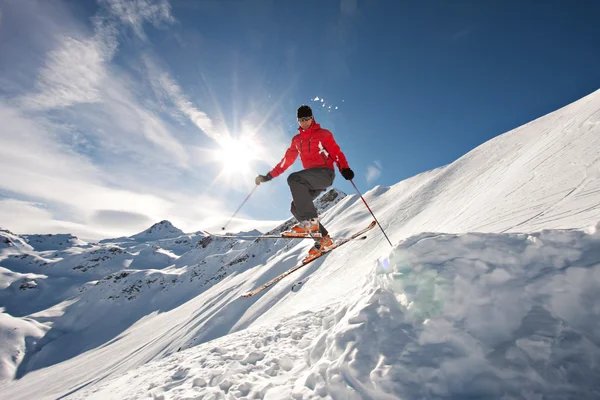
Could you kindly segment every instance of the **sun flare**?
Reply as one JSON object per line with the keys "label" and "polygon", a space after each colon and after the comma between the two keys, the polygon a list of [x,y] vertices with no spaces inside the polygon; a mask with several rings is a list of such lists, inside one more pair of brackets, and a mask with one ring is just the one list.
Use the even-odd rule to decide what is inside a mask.
{"label": "sun flare", "polygon": [[230,136],[227,136],[218,141],[219,148],[215,150],[214,156],[223,164],[223,172],[228,173],[247,171],[251,166],[252,161],[259,159],[260,148],[256,142],[251,137],[245,136],[238,138],[234,138]]}

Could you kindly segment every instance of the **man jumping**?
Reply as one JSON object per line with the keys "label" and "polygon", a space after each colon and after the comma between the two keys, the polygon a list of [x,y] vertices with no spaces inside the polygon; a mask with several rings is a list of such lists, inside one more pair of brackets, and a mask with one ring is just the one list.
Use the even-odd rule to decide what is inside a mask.
{"label": "man jumping", "polygon": [[267,175],[258,175],[254,181],[258,185],[277,177],[293,164],[299,155],[304,169],[289,175],[287,180],[292,194],[291,212],[298,222],[290,231],[284,232],[284,236],[293,236],[304,237],[309,235],[316,239],[315,244],[309,251],[309,257],[318,255],[333,244],[332,240],[324,226],[319,222],[317,210],[312,201],[333,184],[335,176],[334,163],[336,163],[342,175],[347,180],[354,179],[354,173],[350,168],[345,156],[336,142],[331,132],[322,128],[314,119],[311,108],[303,104],[297,111],[298,129],[299,133],[292,138],[291,144],[281,161]]}

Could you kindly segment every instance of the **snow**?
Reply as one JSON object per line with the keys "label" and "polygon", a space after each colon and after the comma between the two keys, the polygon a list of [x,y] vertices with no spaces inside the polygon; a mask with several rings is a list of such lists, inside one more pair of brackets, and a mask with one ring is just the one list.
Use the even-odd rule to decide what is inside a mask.
{"label": "snow", "polygon": [[[185,234],[166,220],[133,237],[106,240],[96,244],[74,243],[56,249],[29,244],[25,237],[2,230],[0,234],[14,244],[0,247],[0,359],[2,363],[0,399],[124,399],[128,398],[391,399],[477,398],[496,399],[600,399],[600,302],[596,301],[600,281],[600,90],[544,117],[492,139],[448,165],[418,175],[390,187],[377,186],[363,194],[391,240],[392,248],[378,227],[369,232],[367,240],[350,243],[289,276],[256,297],[246,299],[239,296],[285,271],[301,260],[312,243],[305,240],[271,239],[245,240],[208,237],[200,233]],[[346,237],[373,220],[359,196],[330,191],[317,201],[323,222],[335,237]],[[269,233],[285,230],[293,221],[289,220]]]}
{"label": "snow", "polygon": [[0,356],[0,376],[15,376],[17,366],[23,359],[25,354],[26,348],[36,343],[36,341],[43,337],[48,328],[31,318],[16,318],[6,313],[0,307],[0,339],[0,343],[2,344]]}
{"label": "snow", "polygon": [[131,236],[131,239],[141,241],[146,241],[178,237],[184,234],[181,230],[173,226],[169,221],[163,220],[146,230],[135,235]]}
{"label": "snow", "polygon": [[13,233],[8,230],[2,229],[0,227],[0,250],[4,250],[4,253],[18,253],[24,251],[29,251],[33,250],[33,247],[27,243],[24,239]]}
{"label": "snow", "polygon": [[149,228],[137,234],[127,237],[112,239],[105,239],[99,242],[102,243],[138,242],[159,241],[162,239],[168,239],[177,238],[184,236],[184,232],[177,228],[169,221],[163,220],[153,225]]}
{"label": "snow", "polygon": [[37,235],[21,235],[22,238],[37,251],[54,250],[63,250],[75,246],[86,246],[88,243],[70,234],[51,234],[41,235],[35,234]]}

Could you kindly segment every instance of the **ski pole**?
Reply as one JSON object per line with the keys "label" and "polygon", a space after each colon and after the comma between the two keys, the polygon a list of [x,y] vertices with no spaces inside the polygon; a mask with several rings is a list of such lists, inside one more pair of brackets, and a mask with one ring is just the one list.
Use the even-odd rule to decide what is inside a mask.
{"label": "ski pole", "polygon": [[258,186],[257,184],[248,195],[245,199],[232,216],[226,224],[222,228],[222,230],[225,230],[227,226],[232,220],[242,207],[247,201],[256,189]]}
{"label": "ski pole", "polygon": [[359,195],[362,200],[369,211],[379,226],[390,245],[390,246],[394,247],[393,246],[386,233],[372,211],[355,184],[354,184],[353,180],[350,180],[350,181]]}

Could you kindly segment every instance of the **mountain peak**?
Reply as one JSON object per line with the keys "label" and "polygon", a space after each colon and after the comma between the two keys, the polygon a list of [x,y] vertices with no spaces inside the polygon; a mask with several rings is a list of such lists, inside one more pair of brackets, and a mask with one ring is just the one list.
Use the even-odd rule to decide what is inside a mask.
{"label": "mountain peak", "polygon": [[172,238],[184,235],[184,232],[174,226],[169,220],[163,220],[157,223],[156,223],[146,230],[130,237],[133,239],[140,240],[152,240],[168,238]]}
{"label": "mountain peak", "polygon": [[174,227],[174,226],[170,221],[166,220],[163,220],[153,225],[153,227],[159,227],[157,226],[168,227]]}

